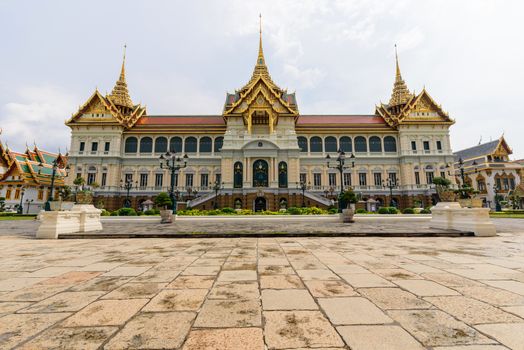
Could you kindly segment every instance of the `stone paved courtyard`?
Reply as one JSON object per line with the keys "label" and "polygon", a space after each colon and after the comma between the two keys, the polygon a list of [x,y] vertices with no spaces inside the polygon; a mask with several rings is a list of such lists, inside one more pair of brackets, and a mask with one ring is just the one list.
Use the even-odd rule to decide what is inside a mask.
{"label": "stone paved courtyard", "polygon": [[34,240],[30,223],[0,222],[0,349],[160,349],[341,349],[424,349],[473,350],[524,349],[524,222],[520,220],[496,220],[500,236],[491,238],[456,237],[245,238],[171,239],[167,238],[133,239]]}

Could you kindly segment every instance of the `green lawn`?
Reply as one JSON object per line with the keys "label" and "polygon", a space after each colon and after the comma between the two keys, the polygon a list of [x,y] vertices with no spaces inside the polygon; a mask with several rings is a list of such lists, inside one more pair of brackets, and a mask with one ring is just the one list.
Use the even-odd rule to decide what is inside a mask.
{"label": "green lawn", "polygon": [[35,216],[0,216],[0,221],[15,220],[34,220],[35,218]]}
{"label": "green lawn", "polygon": [[520,219],[524,219],[524,213],[509,213],[497,212],[495,213],[490,213],[490,217],[495,218],[511,218]]}

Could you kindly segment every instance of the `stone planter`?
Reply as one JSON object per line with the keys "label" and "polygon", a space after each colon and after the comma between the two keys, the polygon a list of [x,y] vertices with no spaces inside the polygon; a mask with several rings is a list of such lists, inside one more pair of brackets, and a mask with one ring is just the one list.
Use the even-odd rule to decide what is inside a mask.
{"label": "stone planter", "polygon": [[62,201],[51,201],[49,202],[50,206],[50,210],[53,211],[60,211],[61,209]]}
{"label": "stone planter", "polygon": [[76,203],[79,204],[92,204],[93,200],[93,196],[92,192],[78,192],[76,195]]}
{"label": "stone planter", "polygon": [[65,210],[66,211],[71,210],[75,203],[76,202],[70,201],[62,201],[61,204],[61,210]]}
{"label": "stone planter", "polygon": [[354,209],[348,208],[349,209],[344,209],[343,208],[342,213],[339,214],[341,222],[344,223],[352,223],[354,222],[353,217],[354,219],[354,213],[355,213]]}
{"label": "stone planter", "polygon": [[163,209],[165,210],[160,210],[161,222],[161,223],[165,224],[172,223],[173,221],[173,214],[172,210],[171,210]]}
{"label": "stone planter", "polygon": [[438,194],[440,201],[445,202],[455,202],[456,200],[457,195],[454,192],[450,190],[446,190],[442,191],[439,191]]}
{"label": "stone planter", "polygon": [[483,202],[481,198],[470,198],[466,199],[460,199],[458,200],[462,208],[482,208],[482,206]]}

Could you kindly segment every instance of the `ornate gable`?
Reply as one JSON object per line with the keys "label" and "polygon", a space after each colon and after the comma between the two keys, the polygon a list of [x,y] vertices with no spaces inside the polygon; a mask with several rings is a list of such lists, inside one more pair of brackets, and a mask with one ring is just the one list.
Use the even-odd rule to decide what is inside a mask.
{"label": "ornate gable", "polygon": [[416,123],[423,122],[450,123],[453,124],[454,120],[449,117],[448,113],[443,110],[441,105],[437,104],[431,97],[424,88],[421,93],[411,100],[406,106],[401,116],[400,121],[402,123],[412,122]]}
{"label": "ornate gable", "polygon": [[505,158],[512,154],[512,150],[507,143],[503,135],[499,138],[499,142],[493,153],[491,155],[495,157],[498,157]]}

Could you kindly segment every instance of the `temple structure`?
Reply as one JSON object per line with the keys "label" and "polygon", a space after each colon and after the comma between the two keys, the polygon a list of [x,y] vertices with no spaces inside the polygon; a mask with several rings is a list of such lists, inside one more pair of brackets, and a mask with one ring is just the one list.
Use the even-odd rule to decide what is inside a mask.
{"label": "temple structure", "polygon": [[35,145],[32,150],[27,147],[24,153],[12,151],[0,141],[0,197],[5,198],[5,205],[7,209],[15,210],[21,207],[24,214],[33,214],[38,213],[42,209],[50,194],[52,173],[53,173],[53,163],[56,162],[57,166],[55,173],[55,189],[53,197],[58,198],[60,188],[64,185],[67,174],[65,167],[67,163],[67,157],[61,154],[55,154],[40,149]]}
{"label": "temple structure", "polygon": [[[332,205],[341,187],[351,186],[372,209],[386,204],[401,207],[428,206],[432,204],[433,191],[430,185],[434,176],[447,176],[454,159],[450,146],[449,129],[454,122],[424,88],[418,95],[410,91],[402,77],[397,56],[395,80],[389,103],[376,106],[372,115],[309,115],[300,113],[296,94],[280,87],[273,81],[266,63],[260,34],[256,64],[247,84],[231,93],[227,93],[222,113],[215,115],[149,115],[145,107],[132,102],[126,81],[125,56],[120,75],[111,94],[104,96],[97,89],[66,123],[72,131],[69,161],[76,176],[82,176],[90,183],[97,182],[96,201],[111,209],[121,207],[128,192],[121,186],[125,181],[133,182],[134,186],[129,192],[134,207],[139,208],[140,203],[169,190],[170,174],[159,166],[159,156],[167,151],[188,155],[188,166],[175,175],[176,194],[191,207],[211,209],[216,205],[257,210],[275,210],[285,207],[306,205],[326,207]],[[326,166],[326,155],[336,158],[338,150],[344,151],[348,159],[343,174]]]}

